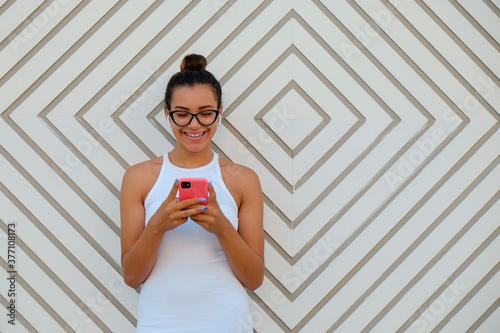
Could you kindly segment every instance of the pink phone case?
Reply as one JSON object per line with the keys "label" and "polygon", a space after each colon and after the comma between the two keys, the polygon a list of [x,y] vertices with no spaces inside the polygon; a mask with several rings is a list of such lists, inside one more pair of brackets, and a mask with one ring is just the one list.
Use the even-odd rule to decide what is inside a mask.
{"label": "pink phone case", "polygon": [[209,187],[207,179],[203,178],[180,178],[179,181],[179,200],[181,201],[186,199],[195,198],[206,198],[206,201],[200,203],[205,205],[208,204],[208,189]]}

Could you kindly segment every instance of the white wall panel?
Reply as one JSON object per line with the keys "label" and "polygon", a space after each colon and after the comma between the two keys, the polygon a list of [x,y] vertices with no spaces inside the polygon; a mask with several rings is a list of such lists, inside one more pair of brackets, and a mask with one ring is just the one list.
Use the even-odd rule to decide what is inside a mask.
{"label": "white wall panel", "polygon": [[[214,139],[214,150],[227,158],[255,169],[261,180],[265,200],[266,268],[264,284],[249,295],[255,332],[499,332],[500,124],[500,5],[498,1],[446,0],[429,1],[393,0],[229,1],[0,1],[0,265],[5,277],[16,274],[16,297],[11,297],[6,277],[0,287],[1,332],[133,332],[136,321],[138,292],[124,285],[121,277],[119,233],[119,194],[122,175],[129,166],[169,151],[176,142],[163,115],[162,100],[166,84],[186,53],[203,53],[223,87],[224,119]],[[15,274],[8,265],[8,224],[16,225]],[[16,326],[8,324],[8,305],[12,298],[16,301]]]}

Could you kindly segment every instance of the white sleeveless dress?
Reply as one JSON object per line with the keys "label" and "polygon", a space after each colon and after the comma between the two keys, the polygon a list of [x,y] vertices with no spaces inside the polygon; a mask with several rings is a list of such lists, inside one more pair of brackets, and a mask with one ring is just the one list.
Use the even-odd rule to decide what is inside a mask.
{"label": "white sleeveless dress", "polygon": [[[139,299],[137,333],[168,332],[238,333],[243,332],[253,332],[246,290],[235,276],[215,235],[205,230],[189,218],[186,223],[165,233],[153,270],[142,286]],[[170,163],[167,153],[163,155],[163,162],[160,173],[156,182],[145,200],[146,224],[167,196],[175,180],[184,177],[202,177],[211,181],[217,196],[217,200],[222,211],[237,230],[238,224],[238,213],[236,203],[223,182],[220,169],[218,156],[215,152],[211,163],[201,167],[190,169],[180,168]]]}

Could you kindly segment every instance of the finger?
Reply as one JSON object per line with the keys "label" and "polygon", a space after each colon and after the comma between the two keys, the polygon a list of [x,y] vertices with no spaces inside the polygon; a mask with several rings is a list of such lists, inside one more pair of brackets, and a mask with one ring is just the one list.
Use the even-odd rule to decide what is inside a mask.
{"label": "finger", "polygon": [[178,226],[184,224],[186,221],[187,223],[188,217],[183,217],[176,220],[176,226]]}
{"label": "finger", "polygon": [[220,209],[217,201],[217,197],[216,192],[213,186],[210,181],[209,186],[209,201],[208,205],[211,206],[215,207],[218,209]]}
{"label": "finger", "polygon": [[209,220],[209,216],[208,216],[205,214],[203,214],[203,209],[201,212],[199,208],[194,214],[189,217],[195,222],[199,224],[205,222]]}
{"label": "finger", "polygon": [[199,219],[203,220],[204,216],[203,211],[201,210],[204,206],[195,208],[190,208],[182,211],[183,216],[189,217],[190,218],[196,222],[198,223],[201,220]]}
{"label": "finger", "polygon": [[175,201],[176,196],[178,189],[178,179],[176,179],[173,184],[171,189],[165,201],[169,200]]}
{"label": "finger", "polygon": [[216,193],[214,188],[211,182],[209,182],[209,198],[215,201],[216,199]]}
{"label": "finger", "polygon": [[203,205],[200,203],[203,202],[207,199],[205,198],[189,198],[191,199],[187,199],[180,201],[179,200],[179,204],[178,208],[186,210],[187,209],[198,209],[202,207]]}

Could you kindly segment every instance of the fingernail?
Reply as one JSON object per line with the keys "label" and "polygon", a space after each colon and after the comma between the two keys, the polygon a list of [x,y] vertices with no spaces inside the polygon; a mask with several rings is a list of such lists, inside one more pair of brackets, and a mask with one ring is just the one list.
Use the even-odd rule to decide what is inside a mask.
{"label": "fingernail", "polygon": [[178,183],[178,179],[176,178],[174,182],[174,184],[177,184]]}
{"label": "fingernail", "polygon": [[198,201],[200,202],[204,202],[207,200],[204,198],[199,198]]}
{"label": "fingernail", "polygon": [[203,211],[207,210],[207,206],[203,206],[201,209],[201,211]]}
{"label": "fingernail", "polygon": [[209,180],[209,185],[212,186],[212,182],[210,181]]}

